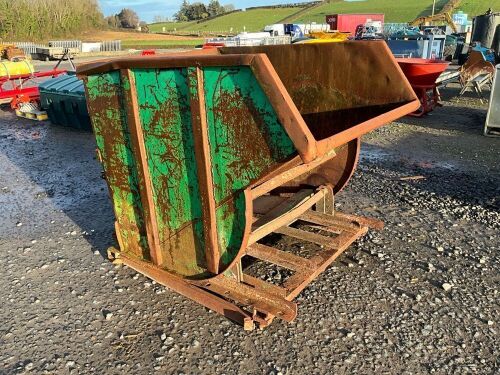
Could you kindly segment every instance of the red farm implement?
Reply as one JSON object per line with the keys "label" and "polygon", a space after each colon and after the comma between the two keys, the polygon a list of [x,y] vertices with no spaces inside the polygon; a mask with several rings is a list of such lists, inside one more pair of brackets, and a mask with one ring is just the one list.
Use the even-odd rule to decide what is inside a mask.
{"label": "red farm implement", "polygon": [[39,94],[38,85],[41,79],[56,77],[67,72],[64,70],[59,70],[57,67],[52,70],[44,72],[35,72],[26,74],[3,76],[0,77],[0,104],[10,103],[12,108],[16,108],[18,103],[27,101],[31,102],[39,100]]}
{"label": "red farm implement", "polygon": [[439,94],[437,90],[436,83],[437,78],[445,71],[449,64],[448,62],[434,59],[408,58],[403,59],[396,59],[403,72],[420,100],[421,104],[420,109],[410,114],[410,115],[420,117],[432,111],[437,106],[442,106],[439,102]]}

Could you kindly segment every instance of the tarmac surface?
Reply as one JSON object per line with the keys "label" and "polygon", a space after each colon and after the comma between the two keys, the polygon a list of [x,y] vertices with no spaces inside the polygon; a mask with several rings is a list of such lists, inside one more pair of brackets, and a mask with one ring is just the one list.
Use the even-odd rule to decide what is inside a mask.
{"label": "tarmac surface", "polygon": [[[106,260],[106,249],[115,244],[113,236],[113,214],[99,164],[95,158],[93,134],[18,118],[4,106],[0,110],[0,265],[0,374],[77,374],[403,374],[499,374],[499,318],[500,139],[481,135],[487,108],[471,95],[456,100],[457,88],[444,89],[444,106],[423,119],[406,117],[365,136],[359,166],[347,189],[336,197],[338,210],[379,218],[387,224],[383,231],[372,231],[356,243],[298,297],[299,315],[291,325],[277,319],[268,329],[249,332],[126,267],[115,266]],[[279,282],[284,276],[279,270],[269,270],[269,277]]]}

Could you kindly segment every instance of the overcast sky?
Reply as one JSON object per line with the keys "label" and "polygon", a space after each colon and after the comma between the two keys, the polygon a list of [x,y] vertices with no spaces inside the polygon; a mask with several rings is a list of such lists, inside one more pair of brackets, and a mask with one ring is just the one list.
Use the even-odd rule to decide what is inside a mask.
{"label": "overcast sky", "polygon": [[[171,16],[178,10],[182,0],[123,0],[119,1],[113,0],[99,0],[103,12],[105,16],[117,13],[123,8],[130,8],[136,11],[141,19],[147,22],[152,21],[155,15],[167,16]],[[267,5],[302,2],[305,2],[309,0],[222,0],[218,0],[222,4],[234,4],[237,9],[246,7]],[[207,4],[209,0],[192,0],[189,2],[201,1]]]}

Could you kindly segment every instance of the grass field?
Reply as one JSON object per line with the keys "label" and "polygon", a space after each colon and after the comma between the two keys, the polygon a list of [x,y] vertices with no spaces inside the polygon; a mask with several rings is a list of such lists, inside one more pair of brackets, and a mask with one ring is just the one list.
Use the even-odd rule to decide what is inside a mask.
{"label": "grass field", "polygon": [[194,47],[204,43],[205,39],[199,38],[186,38],[184,39],[175,39],[171,40],[167,39],[163,40],[151,40],[131,39],[122,41],[122,48],[125,49],[151,49],[149,48],[158,49],[179,48],[190,47]]}
{"label": "grass field", "polygon": [[158,49],[192,47],[203,43],[205,39],[172,35],[166,35],[151,33],[144,33],[125,31],[109,31],[94,31],[94,32],[81,35],[81,38],[86,41],[118,40],[122,40],[122,49],[149,49],[153,48]]}
{"label": "grass field", "polygon": [[181,30],[185,28],[189,28],[190,25],[196,24],[195,20],[190,22],[166,22],[149,24],[148,27],[149,25],[150,32],[163,32],[163,26],[165,29],[165,31]]}
{"label": "grass field", "polygon": [[173,31],[174,27],[178,31],[185,33],[191,32],[200,33],[229,33],[227,32],[237,33],[245,30],[251,32],[262,30],[266,25],[276,23],[284,18],[294,14],[303,8],[294,7],[293,8],[257,9],[252,9],[247,11],[237,12],[222,16],[203,22],[198,23],[194,22],[176,23],[159,23],[150,25],[151,32],[161,32],[163,27],[168,31]]}
{"label": "grass field", "polygon": [[[385,13],[385,22],[408,22],[419,16],[431,14],[432,4],[432,0],[366,0],[364,1],[354,1],[350,2],[340,1],[325,4],[311,10],[311,12],[304,14],[298,19],[293,21],[300,23],[307,23],[311,22],[324,23],[326,15],[340,13]],[[436,13],[445,5],[448,0],[436,0]]]}
{"label": "grass field", "polygon": [[458,8],[458,9],[463,11],[469,15],[469,16],[473,16],[485,13],[485,12],[490,6],[493,11],[500,12],[500,0],[463,0]]}

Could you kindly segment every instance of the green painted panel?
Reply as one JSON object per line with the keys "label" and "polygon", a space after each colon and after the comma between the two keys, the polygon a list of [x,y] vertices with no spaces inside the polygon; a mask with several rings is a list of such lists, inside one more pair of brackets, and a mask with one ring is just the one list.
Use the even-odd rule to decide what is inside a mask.
{"label": "green painted panel", "polygon": [[164,243],[177,231],[194,221],[194,238],[189,234],[197,253],[188,266],[177,264],[186,260],[182,253],[186,253],[187,249],[182,248],[171,242],[164,248],[167,253],[167,267],[191,273],[200,272],[200,261],[204,265],[205,260],[204,251],[201,203],[194,147],[190,108],[189,91],[185,69],[135,69],[134,73],[136,84],[139,113],[145,144],[153,190],[153,197],[156,208],[160,242]]}
{"label": "green painted panel", "polygon": [[234,199],[226,201],[216,209],[216,213],[218,237],[221,254],[220,263],[226,266],[233,260],[241,246],[245,228],[246,220],[245,212],[246,208],[244,193],[242,192],[237,192]]}
{"label": "green painted panel", "polygon": [[121,250],[136,256],[148,258],[149,254],[142,214],[142,205],[140,199],[136,164],[131,149],[130,136],[122,107],[122,95],[120,77],[118,72],[112,72],[89,77],[86,85],[88,96],[88,107],[91,114],[97,145],[103,161],[103,165],[113,202],[116,219],[120,228],[120,234],[125,248]]}
{"label": "green painted panel", "polygon": [[[238,67],[204,67],[205,96],[214,185],[214,196],[218,206],[217,213],[217,227],[220,247],[225,250],[221,255],[224,262],[235,256],[241,245],[245,221],[245,203],[243,190],[252,183],[280,165],[284,160],[296,154],[296,149],[278,119],[275,111],[250,68],[246,66]],[[234,195],[234,203],[225,201]]]}
{"label": "green painted panel", "polygon": [[246,188],[253,181],[261,177],[264,173],[289,157],[296,154],[296,149],[280,123],[272,106],[249,67],[244,66],[231,68],[215,67],[204,68],[207,119],[209,128],[209,135],[214,168],[215,200],[220,202],[237,190]]}
{"label": "green painted panel", "polygon": [[[196,160],[194,143],[190,103],[192,98],[197,99],[196,67],[161,69],[134,69],[140,123],[143,133],[161,244],[165,260],[164,267],[185,276],[194,277],[204,274],[206,267],[203,231],[203,218]],[[241,246],[246,224],[246,207],[244,191],[250,184],[270,172],[297,152],[278,119],[275,112],[249,67],[204,67],[204,88],[216,210],[217,229],[222,265],[227,265],[233,260]],[[145,257],[140,251],[148,252],[136,165],[131,147],[122,90],[130,89],[129,82],[122,82],[118,71],[89,77],[87,85],[89,107],[98,146],[101,153],[124,246],[123,251]]]}

